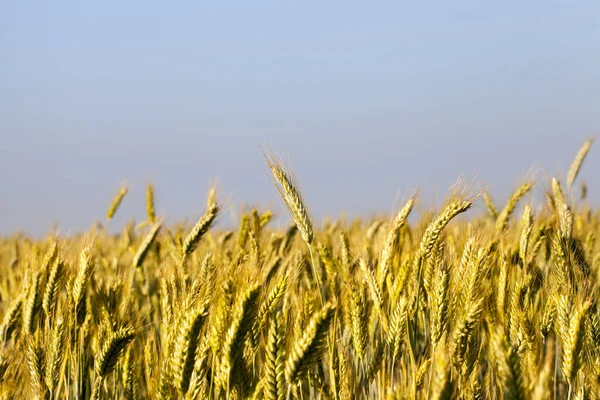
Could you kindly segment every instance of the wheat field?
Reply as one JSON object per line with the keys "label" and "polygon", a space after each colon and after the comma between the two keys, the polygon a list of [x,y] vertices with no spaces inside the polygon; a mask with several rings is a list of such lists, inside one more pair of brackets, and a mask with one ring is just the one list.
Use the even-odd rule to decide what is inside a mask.
{"label": "wheat field", "polygon": [[[271,399],[600,399],[600,311],[598,306],[600,253],[596,238],[600,225],[600,213],[586,201],[587,187],[576,178],[593,141],[586,141],[565,175],[546,181],[523,180],[504,204],[496,204],[486,191],[474,192],[466,185],[452,187],[441,206],[430,210],[418,195],[410,197],[388,218],[341,220],[315,224],[294,173],[278,154],[266,147],[263,154],[279,197],[293,224],[286,231],[273,228],[273,210],[245,210],[235,229],[227,230],[216,224],[225,206],[215,189],[210,191],[204,213],[195,223],[166,226],[154,210],[154,187],[146,188],[146,221],[129,223],[115,236],[100,225],[84,234],[69,237],[53,236],[38,240],[21,235],[0,239],[0,399]],[[108,207],[107,220],[111,219],[128,196],[124,187]],[[545,199],[536,203],[534,193],[545,193]]]}

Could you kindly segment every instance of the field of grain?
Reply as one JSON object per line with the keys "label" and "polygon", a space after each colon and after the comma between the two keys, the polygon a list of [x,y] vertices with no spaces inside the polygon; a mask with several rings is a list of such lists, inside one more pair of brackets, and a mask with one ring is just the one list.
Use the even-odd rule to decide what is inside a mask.
{"label": "field of grain", "polygon": [[[315,223],[292,170],[269,148],[263,152],[277,191],[293,225],[283,232],[271,228],[272,212],[252,209],[244,213],[233,231],[214,226],[224,206],[215,189],[210,191],[204,215],[194,224],[164,225],[154,211],[153,188],[148,186],[145,222],[127,224],[117,236],[100,227],[79,236],[33,239],[20,235],[0,240],[0,396],[4,399],[291,399],[600,399],[600,311],[598,306],[600,254],[596,238],[600,225],[600,213],[586,202],[586,186],[575,179],[592,144],[591,139],[584,144],[565,175],[546,182],[523,181],[504,204],[496,204],[489,195],[458,186],[450,191],[438,209],[428,211],[425,198],[411,197],[389,218]],[[108,209],[109,220],[128,197],[123,188]],[[546,196],[538,205],[532,201],[534,189]]]}

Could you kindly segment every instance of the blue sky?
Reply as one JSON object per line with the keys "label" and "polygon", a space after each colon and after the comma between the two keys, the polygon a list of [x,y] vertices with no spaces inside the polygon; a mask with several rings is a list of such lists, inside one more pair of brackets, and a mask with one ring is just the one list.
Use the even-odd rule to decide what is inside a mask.
{"label": "blue sky", "polygon": [[[565,171],[581,143],[600,131],[600,3],[596,1],[459,1],[449,2],[145,2],[0,1],[0,185],[0,234],[22,229],[35,235],[48,232],[54,221],[60,221],[61,232],[81,231],[103,217],[112,196],[125,181],[132,190],[111,227],[118,230],[129,217],[143,218],[144,185],[156,185],[157,211],[172,221],[200,215],[209,184],[216,180],[229,205],[221,224],[231,220],[242,203],[280,208],[259,149],[264,140],[291,158],[311,213],[318,219],[346,212],[353,216],[393,210],[403,198],[420,188],[424,198],[439,200],[458,176],[488,185],[499,203],[527,174],[543,181],[552,174]],[[592,202],[600,196],[595,173],[600,166],[600,150],[593,148],[581,176],[589,185]]]}

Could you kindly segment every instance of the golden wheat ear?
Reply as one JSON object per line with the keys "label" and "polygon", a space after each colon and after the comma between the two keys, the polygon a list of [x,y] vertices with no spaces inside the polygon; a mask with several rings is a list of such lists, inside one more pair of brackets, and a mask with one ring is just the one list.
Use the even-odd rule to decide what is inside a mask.
{"label": "golden wheat ear", "polygon": [[398,241],[400,230],[404,225],[411,211],[412,211],[415,200],[413,196],[402,208],[391,223],[384,245],[381,251],[381,255],[379,265],[379,283],[382,287],[385,286],[386,281]]}
{"label": "golden wheat ear", "polygon": [[152,224],[156,222],[155,210],[154,189],[153,185],[148,185],[146,189],[146,210],[148,222]]}
{"label": "golden wheat ear", "polygon": [[292,169],[283,162],[282,157],[266,144],[262,152],[272,174],[273,182],[277,189],[281,198],[285,205],[290,216],[294,222],[305,242],[310,245],[313,240],[313,226],[302,195],[300,191],[298,182]]}
{"label": "golden wheat ear", "polygon": [[107,376],[115,369],[117,363],[135,337],[135,331],[130,328],[122,328],[110,334],[103,344],[103,345],[96,359],[95,371],[96,375],[92,392],[91,399],[96,400],[100,399],[102,385]]}
{"label": "golden wheat ear", "polygon": [[283,162],[282,158],[266,144],[262,152],[272,174],[272,180],[289,214],[307,246],[309,250],[311,259],[312,270],[317,286],[320,298],[321,305],[324,305],[324,299],[323,288],[321,284],[321,279],[314,260],[312,243],[314,238],[313,227],[311,219],[299,188],[299,184],[291,167]]}
{"label": "golden wheat ear", "polygon": [[122,187],[113,199],[107,211],[107,219],[110,220],[113,218],[115,214],[127,193],[128,193],[128,189],[126,187]]}
{"label": "golden wheat ear", "polygon": [[533,183],[527,182],[523,184],[512,194],[507,203],[498,216],[496,223],[496,228],[500,233],[507,229],[510,217],[515,209],[518,203],[526,194],[530,192],[533,187]]}
{"label": "golden wheat ear", "polygon": [[285,332],[282,327],[282,320],[283,318],[281,313],[277,313],[271,320],[268,332],[265,351],[265,363],[263,375],[263,393],[266,400],[283,400],[286,394],[285,365],[285,359],[284,336]]}
{"label": "golden wheat ear", "polygon": [[220,209],[216,197],[216,189],[211,188],[209,192],[207,206],[205,213],[194,226],[185,238],[182,247],[182,259],[181,264],[183,265],[187,257],[193,253],[197,246],[200,240],[208,231],[210,229],[216,218]]}
{"label": "golden wheat ear", "polygon": [[296,340],[290,351],[286,364],[285,374],[288,384],[292,385],[307,374],[310,369],[317,365],[323,353],[323,349],[325,345],[328,331],[335,312],[335,305],[331,304],[326,304],[323,309],[313,316],[304,331],[304,334]]}
{"label": "golden wheat ear", "polygon": [[568,171],[567,178],[567,185],[569,189],[572,187],[578,175],[582,165],[586,157],[590,150],[593,143],[593,139],[588,139],[584,143],[579,150],[570,167]]}

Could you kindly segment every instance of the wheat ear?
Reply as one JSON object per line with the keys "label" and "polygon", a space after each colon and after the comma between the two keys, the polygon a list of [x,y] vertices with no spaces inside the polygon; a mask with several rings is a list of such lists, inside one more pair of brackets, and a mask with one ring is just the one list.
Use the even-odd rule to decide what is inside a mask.
{"label": "wheat ear", "polygon": [[327,332],[335,311],[335,306],[332,304],[326,304],[323,309],[313,316],[304,331],[304,333],[301,337],[296,339],[286,363],[286,369],[285,373],[288,384],[293,385],[299,380],[306,375],[309,369],[315,366],[322,354],[323,348],[327,338]]}
{"label": "wheat ear", "polygon": [[383,248],[381,252],[381,255],[379,267],[379,282],[381,286],[385,285],[385,282],[390,269],[391,263],[398,240],[399,232],[403,225],[405,224],[406,220],[412,209],[414,204],[414,198],[411,198],[398,213],[392,222]]}
{"label": "wheat ear", "polygon": [[277,313],[271,320],[267,338],[265,356],[265,363],[263,379],[264,384],[263,387],[264,395],[266,400],[284,400],[286,393],[285,368],[285,352],[283,338],[283,332],[280,322],[283,314]]}
{"label": "wheat ear", "polygon": [[96,376],[91,397],[92,400],[98,400],[100,396],[101,387],[104,380],[115,368],[121,356],[135,337],[135,331],[130,328],[123,328],[114,332],[109,335],[96,359],[96,363],[95,368]]}
{"label": "wheat ear", "polygon": [[570,167],[568,171],[567,178],[567,184],[568,188],[571,188],[576,179],[578,174],[585,159],[593,143],[593,139],[588,139],[584,143],[579,150]]}
{"label": "wheat ear", "polygon": [[291,217],[305,242],[310,245],[313,240],[313,231],[312,222],[310,218],[302,195],[300,191],[298,182],[291,168],[287,167],[279,155],[270,148],[267,145],[263,151],[263,155],[272,173],[274,183]]}
{"label": "wheat ear", "polygon": [[107,214],[107,219],[110,220],[113,218],[120,205],[122,202],[123,198],[127,195],[128,191],[127,187],[122,187],[113,199],[108,209]]}
{"label": "wheat ear", "polygon": [[205,214],[201,217],[188,234],[183,242],[182,251],[182,259],[181,264],[183,265],[187,257],[192,254],[201,238],[210,228],[216,218],[219,211],[219,207],[216,200],[216,193],[214,188],[209,191],[207,208]]}
{"label": "wheat ear", "polygon": [[533,186],[531,183],[527,182],[522,185],[512,194],[507,203],[498,216],[496,223],[496,227],[497,231],[502,232],[507,228],[510,217],[520,199],[524,196],[531,190]]}
{"label": "wheat ear", "polygon": [[146,189],[146,210],[148,221],[148,222],[152,224],[156,222],[155,212],[154,195],[154,189],[153,185],[148,185]]}
{"label": "wheat ear", "polygon": [[190,384],[190,380],[193,370],[195,361],[196,349],[198,348],[200,331],[205,320],[206,314],[206,309],[202,306],[197,306],[183,315],[178,334],[175,344],[172,368],[178,391],[183,396],[187,393]]}
{"label": "wheat ear", "polygon": [[161,227],[161,223],[159,222],[153,225],[151,229],[145,237],[134,256],[132,263],[132,267],[136,268],[141,266],[145,258]]}

